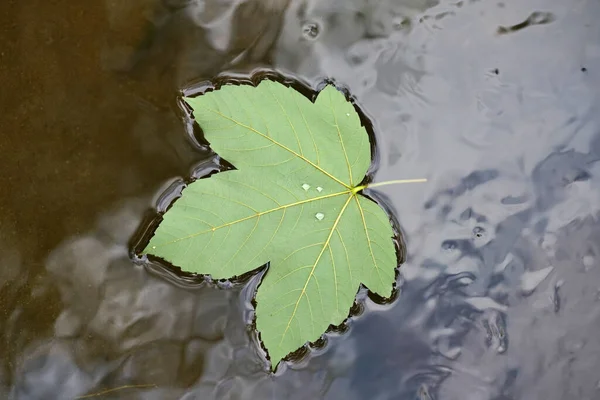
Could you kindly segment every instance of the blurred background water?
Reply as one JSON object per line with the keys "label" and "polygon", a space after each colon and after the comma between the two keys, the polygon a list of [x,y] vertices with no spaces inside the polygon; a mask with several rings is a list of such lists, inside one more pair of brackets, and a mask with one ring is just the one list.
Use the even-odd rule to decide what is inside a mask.
{"label": "blurred background water", "polygon": [[[127,385],[139,385],[95,396],[104,399],[259,399],[479,400],[600,398],[600,162],[600,3],[596,0],[466,0],[156,0],[24,1],[4,0],[0,6],[0,172],[0,399],[71,399]],[[270,376],[249,328],[252,291],[258,278],[229,289],[188,282],[159,266],[142,266],[130,260],[130,240],[145,216],[166,200],[159,196],[168,186],[215,168],[212,154],[191,140],[176,102],[180,90],[220,74],[248,74],[256,68],[270,68],[301,78],[315,86],[327,76],[347,87],[374,123],[379,153],[376,180],[428,177],[428,184],[377,188],[398,217],[407,246],[407,262],[400,268],[400,295],[393,304],[377,305],[361,292],[362,313],[350,319],[346,333],[328,333],[326,344]]]}

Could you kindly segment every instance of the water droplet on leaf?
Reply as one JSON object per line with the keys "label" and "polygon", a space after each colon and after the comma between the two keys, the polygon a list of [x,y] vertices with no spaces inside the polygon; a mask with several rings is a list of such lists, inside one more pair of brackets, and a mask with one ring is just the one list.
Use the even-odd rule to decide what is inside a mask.
{"label": "water droplet on leaf", "polygon": [[302,185],[302,188],[306,191],[308,191],[310,189],[310,185],[309,185],[305,183],[305,184]]}
{"label": "water droplet on leaf", "polygon": [[346,116],[349,117],[351,115],[348,113],[346,113]]}
{"label": "water droplet on leaf", "polygon": [[315,189],[319,192],[322,192],[323,188],[322,187],[318,187]]}
{"label": "water droplet on leaf", "polygon": [[320,221],[321,220],[324,218],[324,214],[320,212],[315,214],[315,218]]}

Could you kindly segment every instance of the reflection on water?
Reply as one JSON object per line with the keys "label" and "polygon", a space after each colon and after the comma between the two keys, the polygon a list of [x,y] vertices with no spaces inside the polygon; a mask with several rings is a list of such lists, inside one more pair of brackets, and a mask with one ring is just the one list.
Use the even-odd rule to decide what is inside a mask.
{"label": "reflection on water", "polygon": [[[600,103],[596,88],[600,87],[600,5],[590,0],[570,2],[531,0],[517,2],[397,0],[273,0],[223,1],[181,0],[91,1],[84,8],[59,0],[56,4],[3,2],[0,75],[3,122],[0,209],[0,355],[0,397],[15,399],[68,399],[121,387],[96,398],[151,399],[463,399],[476,400],[597,398],[600,394],[598,370],[600,354],[600,254]],[[176,276],[159,265],[143,265],[130,259],[130,240],[151,206],[163,209],[170,200],[156,193],[216,168],[210,152],[188,137],[176,99],[180,87],[224,73],[247,73],[257,67],[273,67],[316,84],[328,76],[347,86],[374,121],[379,153],[376,180],[428,177],[427,185],[381,187],[380,193],[395,210],[406,239],[408,257],[399,277],[401,292],[394,304],[377,305],[360,291],[363,312],[349,320],[347,333],[327,333],[325,346],[311,349],[306,357],[270,375],[252,329],[251,296],[260,276],[225,290],[212,283]],[[553,16],[540,25],[538,20],[500,36],[497,27],[512,27],[539,15]]]}

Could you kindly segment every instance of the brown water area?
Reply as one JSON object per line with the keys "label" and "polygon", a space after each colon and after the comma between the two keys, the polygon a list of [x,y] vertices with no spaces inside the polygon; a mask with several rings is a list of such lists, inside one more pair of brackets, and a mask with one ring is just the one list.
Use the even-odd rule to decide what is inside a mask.
{"label": "brown water area", "polygon": [[[600,398],[600,223],[600,2],[591,0],[460,1],[396,0],[162,0],[2,1],[0,9],[0,399],[298,399],[461,399],[478,400]],[[399,296],[390,304],[379,304],[360,291],[360,311],[347,322],[345,332],[328,332],[321,343],[272,374],[252,331],[252,296],[260,275],[229,288],[190,280],[161,265],[144,265],[131,258],[131,244],[144,221],[169,200],[161,195],[169,188],[215,169],[214,154],[195,140],[177,100],[182,91],[221,75],[247,75],[257,68],[278,71],[317,86],[328,77],[348,88],[373,123],[379,154],[374,181],[427,177],[428,184],[380,187],[378,193],[393,210],[406,242],[406,258],[398,278]]]}

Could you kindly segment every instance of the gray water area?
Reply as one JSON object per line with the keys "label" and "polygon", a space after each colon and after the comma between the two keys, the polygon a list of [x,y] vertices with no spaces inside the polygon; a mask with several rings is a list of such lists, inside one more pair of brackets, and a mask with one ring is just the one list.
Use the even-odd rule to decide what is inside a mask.
{"label": "gray water area", "polygon": [[[5,1],[0,6],[0,102],[2,113],[0,144],[0,398],[20,400],[72,399],[104,391],[93,399],[262,400],[278,399],[419,400],[599,399],[600,395],[600,28],[600,3],[596,0],[447,1],[405,0],[196,0],[68,1]],[[202,176],[215,167],[209,151],[191,141],[176,100],[180,90],[223,73],[247,74],[256,68],[270,68],[299,77],[316,86],[327,76],[348,88],[374,124],[378,154],[376,180],[427,178],[429,183],[376,188],[398,220],[406,242],[407,262],[400,267],[398,298],[391,304],[376,304],[361,290],[362,312],[348,321],[346,332],[328,332],[325,344],[271,375],[249,325],[252,317],[251,296],[260,276],[227,289],[188,281],[157,265],[142,266],[130,259],[131,239],[152,208],[165,208],[164,189],[191,176]]]}

